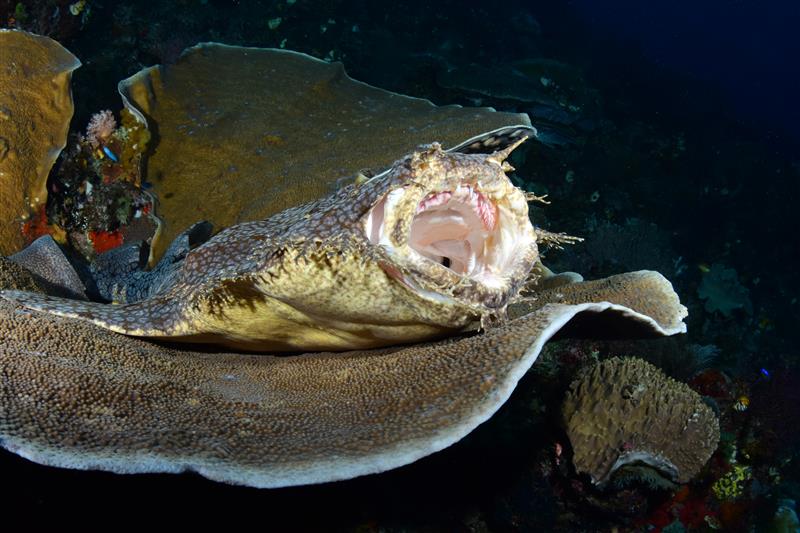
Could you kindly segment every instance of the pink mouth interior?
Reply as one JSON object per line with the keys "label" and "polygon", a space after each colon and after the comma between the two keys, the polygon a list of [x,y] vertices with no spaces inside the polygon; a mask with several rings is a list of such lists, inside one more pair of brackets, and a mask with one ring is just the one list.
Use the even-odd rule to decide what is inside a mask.
{"label": "pink mouth interior", "polygon": [[[465,203],[471,206],[483,223],[486,230],[490,231],[494,230],[497,218],[497,213],[496,206],[480,192],[468,185],[466,186],[460,186],[457,192],[457,199],[461,202]],[[443,191],[430,194],[419,203],[416,214],[422,213],[424,211],[447,204],[453,197],[453,192],[449,191]]]}
{"label": "pink mouth interior", "polygon": [[424,257],[441,264],[460,274],[471,275],[482,269],[486,262],[488,251],[486,245],[487,239],[497,226],[497,207],[480,192],[467,185],[461,185],[457,190],[432,193],[420,201],[411,228],[409,245]]}

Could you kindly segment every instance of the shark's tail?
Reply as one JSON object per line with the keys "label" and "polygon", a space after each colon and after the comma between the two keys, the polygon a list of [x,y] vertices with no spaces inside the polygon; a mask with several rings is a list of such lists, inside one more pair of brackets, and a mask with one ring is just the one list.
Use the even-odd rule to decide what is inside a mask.
{"label": "shark's tail", "polygon": [[4,299],[30,309],[65,317],[84,320],[113,331],[133,336],[154,337],[176,336],[194,333],[189,326],[184,316],[184,305],[180,303],[181,299],[169,293],[131,304],[114,305],[61,298],[23,291],[2,290],[0,296]]}

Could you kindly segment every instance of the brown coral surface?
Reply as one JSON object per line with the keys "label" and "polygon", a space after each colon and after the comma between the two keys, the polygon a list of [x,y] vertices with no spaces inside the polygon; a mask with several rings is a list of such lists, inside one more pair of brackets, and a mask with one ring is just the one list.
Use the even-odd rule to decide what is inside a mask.
{"label": "brown coral surface", "polygon": [[655,467],[677,482],[685,483],[694,477],[706,463],[716,448],[719,438],[719,422],[711,408],[703,402],[701,397],[686,385],[667,377],[653,365],[637,358],[613,358],[597,364],[572,383],[563,406],[563,417],[574,454],[573,462],[577,471],[589,474],[593,482],[601,485],[607,482],[616,469],[628,463],[642,462]]}
{"label": "brown coral surface", "polygon": [[20,225],[35,209],[46,201],[46,182],[50,169],[66,143],[68,127],[74,110],[70,88],[71,72],[80,66],[80,61],[58,43],[48,38],[20,31],[0,29],[0,254],[8,255],[21,249],[25,245]]}
{"label": "brown coral surface", "polygon": [[[170,348],[109,332],[88,323],[30,311],[0,301],[0,361],[5,381],[0,393],[0,441],[5,448],[37,462],[60,467],[108,470],[121,473],[195,471],[215,480],[264,487],[324,482],[387,470],[413,461],[455,443],[489,417],[506,401],[516,384],[537,357],[544,343],[576,315],[600,316],[593,311],[610,311],[622,322],[647,328],[652,334],[670,334],[685,312],[675,299],[661,299],[670,283],[654,271],[623,275],[617,284],[627,289],[612,303],[555,304],[542,297],[530,314],[479,335],[411,346],[343,353],[312,353],[290,357],[198,352]],[[664,326],[638,311],[625,295],[632,294],[663,306],[658,315],[667,318]],[[572,289],[565,285],[559,294],[568,296]]]}
{"label": "brown coral surface", "polygon": [[340,179],[351,177],[363,169],[379,170],[422,143],[437,141],[447,148],[486,131],[513,125],[531,126],[526,114],[500,113],[488,108],[437,107],[429,101],[393,93],[350,79],[340,63],[328,63],[303,54],[284,50],[248,48],[206,42],[186,50],[176,64],[166,67],[150,67],[119,83],[120,91],[127,106],[143,116],[157,136],[154,151],[148,160],[146,179],[153,184],[159,203],[157,214],[165,224],[155,240],[152,260],[159,257],[174,237],[193,223],[205,218],[219,228],[245,221],[261,219],[332,192]]}
{"label": "brown coral surface", "polygon": [[0,287],[8,289],[20,290],[36,292],[45,292],[45,284],[30,272],[16,263],[5,257],[0,257]]}

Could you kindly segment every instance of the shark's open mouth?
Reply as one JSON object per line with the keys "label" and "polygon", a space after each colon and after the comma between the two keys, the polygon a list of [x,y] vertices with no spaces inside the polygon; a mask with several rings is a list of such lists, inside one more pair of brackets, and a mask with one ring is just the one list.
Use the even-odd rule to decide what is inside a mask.
{"label": "shark's open mouth", "polygon": [[[506,282],[506,277],[519,258],[530,246],[531,233],[525,227],[530,225],[526,214],[516,213],[507,195],[482,191],[472,184],[461,184],[455,189],[427,193],[416,205],[405,244],[406,256],[414,262],[432,262],[458,275],[479,282],[488,288],[501,288]],[[406,191],[402,187],[389,193],[376,204],[364,222],[367,235],[372,244],[380,244],[393,256],[397,247],[390,234],[393,228],[387,227],[386,220],[390,218],[389,214],[401,202]],[[411,280],[400,279],[409,285],[415,285]]]}
{"label": "shark's open mouth", "polygon": [[488,285],[502,272],[508,258],[509,247],[502,245],[511,243],[503,241],[497,204],[480,192],[467,185],[461,185],[456,190],[430,194],[420,202],[412,222],[408,245],[421,256],[438,263],[460,275],[476,279]]}

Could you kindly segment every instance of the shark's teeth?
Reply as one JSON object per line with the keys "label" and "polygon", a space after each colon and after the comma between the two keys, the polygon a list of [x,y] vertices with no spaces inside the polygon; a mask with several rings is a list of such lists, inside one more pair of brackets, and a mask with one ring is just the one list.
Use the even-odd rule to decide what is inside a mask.
{"label": "shark's teeth", "polygon": [[415,214],[418,214],[428,209],[447,203],[452,198],[452,192],[448,191],[438,192],[429,194],[421,201],[419,203]]}
{"label": "shark's teeth", "polygon": [[497,222],[497,208],[494,202],[470,185],[459,185],[455,191],[441,191],[428,194],[424,199],[419,202],[415,215],[430,209],[443,205],[454,199],[458,201],[471,206],[483,223],[486,230],[491,231],[494,229]]}

